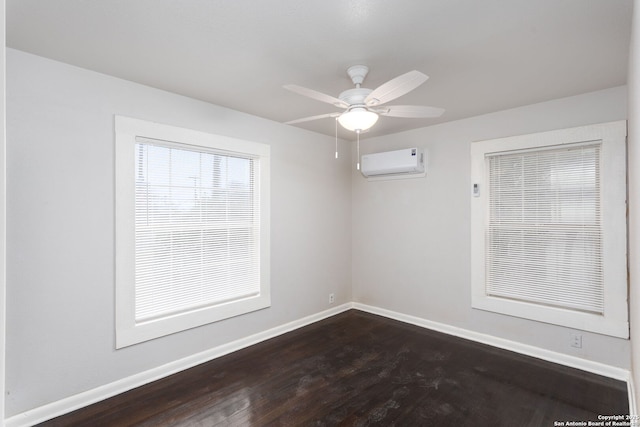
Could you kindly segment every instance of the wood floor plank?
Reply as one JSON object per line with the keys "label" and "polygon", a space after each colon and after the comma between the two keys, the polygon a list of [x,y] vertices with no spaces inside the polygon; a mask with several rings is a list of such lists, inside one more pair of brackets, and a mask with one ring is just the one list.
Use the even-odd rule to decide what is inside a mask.
{"label": "wood floor plank", "polygon": [[596,421],[598,415],[627,414],[629,410],[625,383],[362,312],[352,310],[206,363],[41,424],[42,427],[80,426],[155,426],[189,427],[196,426],[360,426],[374,425],[459,427],[508,426],[546,427],[554,425],[554,421]]}

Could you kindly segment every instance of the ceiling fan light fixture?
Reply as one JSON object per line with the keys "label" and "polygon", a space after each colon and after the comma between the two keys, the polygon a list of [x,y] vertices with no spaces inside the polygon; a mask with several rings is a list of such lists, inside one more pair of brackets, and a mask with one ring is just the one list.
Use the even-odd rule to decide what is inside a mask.
{"label": "ceiling fan light fixture", "polygon": [[338,120],[342,127],[351,131],[363,131],[372,127],[378,121],[378,114],[370,111],[363,107],[355,107],[357,108],[352,108],[338,117]]}

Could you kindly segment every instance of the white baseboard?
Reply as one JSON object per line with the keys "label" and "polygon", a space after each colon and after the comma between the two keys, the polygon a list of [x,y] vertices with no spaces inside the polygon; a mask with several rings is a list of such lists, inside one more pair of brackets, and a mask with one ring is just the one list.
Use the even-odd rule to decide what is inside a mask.
{"label": "white baseboard", "polygon": [[413,316],[359,303],[348,303],[268,330],[158,367],[34,409],[11,417],[5,420],[5,427],[28,427],[70,412],[192,367],[294,330],[353,308],[359,310],[451,335],[567,366],[626,382],[628,390],[630,415],[638,415],[635,400],[635,391],[630,371],[620,368],[532,346]]}
{"label": "white baseboard", "polygon": [[316,314],[234,341],[140,373],[39,407],[13,416],[5,420],[5,427],[28,427],[62,415],[133,389],[214,359],[308,325],[348,310],[352,308],[352,303],[347,303]]}
{"label": "white baseboard", "polygon": [[631,374],[628,370],[580,358],[501,338],[425,319],[359,303],[354,303],[352,308],[374,314],[455,336],[537,358],[619,380],[628,382]]}
{"label": "white baseboard", "polygon": [[638,409],[636,403],[635,385],[634,384],[633,375],[629,375],[629,380],[628,378],[627,384],[629,400],[629,413],[633,419],[640,414],[638,414]]}
{"label": "white baseboard", "polygon": [[359,310],[429,329],[447,334],[511,351],[555,363],[589,372],[622,381],[627,382],[627,393],[629,397],[629,414],[633,417],[639,415],[637,406],[633,376],[629,370],[592,361],[525,344],[496,337],[441,323],[364,304],[354,303],[352,308]]}
{"label": "white baseboard", "polygon": [[600,363],[516,342],[429,320],[359,303],[354,303],[352,308],[389,318],[466,339],[500,348],[566,366],[627,382],[629,405],[629,414],[633,416],[639,415],[637,411],[636,398],[633,377],[629,370]]}

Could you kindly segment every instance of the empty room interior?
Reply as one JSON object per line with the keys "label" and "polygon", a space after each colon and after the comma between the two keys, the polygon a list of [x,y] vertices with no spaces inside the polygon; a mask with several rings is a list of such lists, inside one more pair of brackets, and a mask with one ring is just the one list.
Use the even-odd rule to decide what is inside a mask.
{"label": "empty room interior", "polygon": [[288,425],[504,426],[639,425],[637,388],[640,383],[640,5],[635,0],[330,0],[326,1],[6,0],[4,4],[4,111],[0,192],[2,342],[0,424],[8,426],[141,426]]}

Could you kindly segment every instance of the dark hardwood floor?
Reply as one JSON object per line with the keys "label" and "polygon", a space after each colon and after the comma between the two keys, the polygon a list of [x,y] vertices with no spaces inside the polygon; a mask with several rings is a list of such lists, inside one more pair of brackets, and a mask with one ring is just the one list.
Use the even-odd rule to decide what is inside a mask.
{"label": "dark hardwood floor", "polygon": [[627,388],[625,383],[413,326],[355,310],[352,310],[209,362],[41,424],[45,426],[365,426],[492,426],[553,426],[555,421],[598,421],[598,415],[628,414]]}

